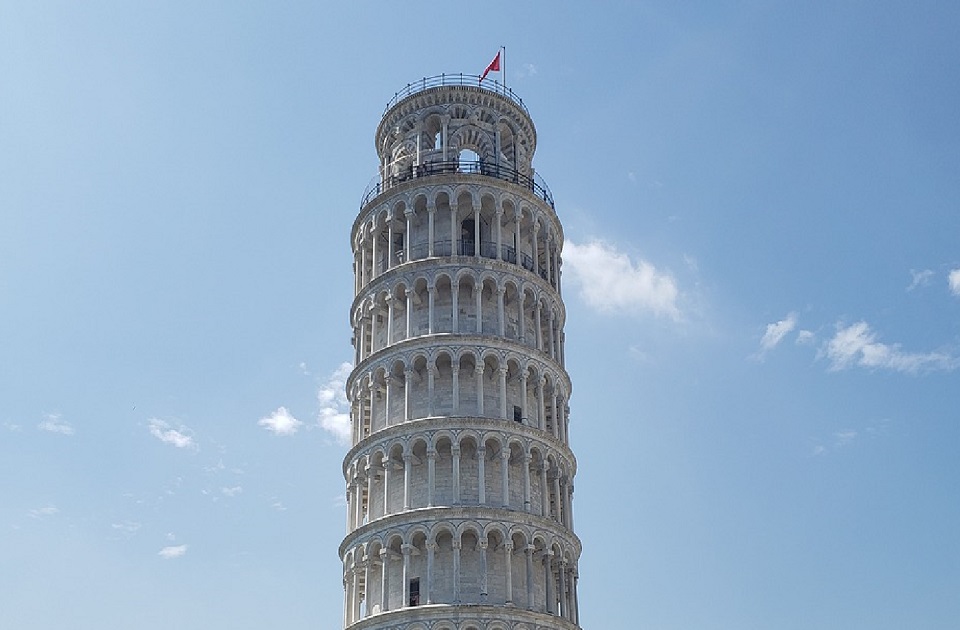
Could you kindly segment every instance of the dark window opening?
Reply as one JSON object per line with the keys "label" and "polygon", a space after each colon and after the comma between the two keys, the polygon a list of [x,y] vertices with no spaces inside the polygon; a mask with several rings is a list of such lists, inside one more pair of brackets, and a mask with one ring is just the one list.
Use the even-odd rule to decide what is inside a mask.
{"label": "dark window opening", "polygon": [[419,578],[411,578],[410,581],[410,593],[409,606],[419,606],[420,602],[420,582]]}
{"label": "dark window opening", "polygon": [[514,406],[513,419],[517,422],[522,422],[522,410],[520,406]]}

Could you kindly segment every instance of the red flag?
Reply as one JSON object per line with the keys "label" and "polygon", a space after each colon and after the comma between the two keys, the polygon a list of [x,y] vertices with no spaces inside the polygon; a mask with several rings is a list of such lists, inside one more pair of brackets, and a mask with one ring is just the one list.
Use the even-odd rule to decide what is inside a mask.
{"label": "red flag", "polygon": [[500,71],[500,52],[499,50],[494,59],[487,67],[484,71],[480,78],[481,82],[486,77],[489,72],[494,71]]}

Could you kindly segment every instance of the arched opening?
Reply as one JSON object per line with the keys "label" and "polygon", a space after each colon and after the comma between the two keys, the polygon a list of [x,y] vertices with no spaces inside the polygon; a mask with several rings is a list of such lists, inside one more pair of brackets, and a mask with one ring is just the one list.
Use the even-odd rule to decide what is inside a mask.
{"label": "arched opening", "polygon": [[458,156],[458,167],[460,172],[469,173],[477,172],[479,170],[480,156],[474,151],[470,149],[460,149]]}

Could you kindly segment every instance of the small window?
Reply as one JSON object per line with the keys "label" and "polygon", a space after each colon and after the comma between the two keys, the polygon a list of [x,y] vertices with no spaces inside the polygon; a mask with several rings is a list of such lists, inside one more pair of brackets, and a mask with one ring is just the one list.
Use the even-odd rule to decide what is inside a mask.
{"label": "small window", "polygon": [[520,406],[514,406],[513,414],[513,418],[515,422],[522,422],[523,418],[522,417],[522,410]]}
{"label": "small window", "polygon": [[409,605],[410,607],[419,606],[420,602],[420,582],[419,578],[411,578],[410,581],[410,594]]}

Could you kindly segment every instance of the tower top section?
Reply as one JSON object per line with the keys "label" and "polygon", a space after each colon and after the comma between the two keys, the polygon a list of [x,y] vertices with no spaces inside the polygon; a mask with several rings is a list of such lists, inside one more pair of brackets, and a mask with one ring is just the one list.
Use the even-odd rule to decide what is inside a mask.
{"label": "tower top section", "polygon": [[410,84],[396,93],[387,106],[375,135],[376,149],[386,172],[402,173],[424,165],[453,162],[464,159],[464,151],[472,160],[488,166],[505,168],[529,177],[533,175],[532,160],[536,145],[536,131],[529,113],[522,100],[511,90],[494,81],[481,81],[480,76],[458,74],[429,77]]}

